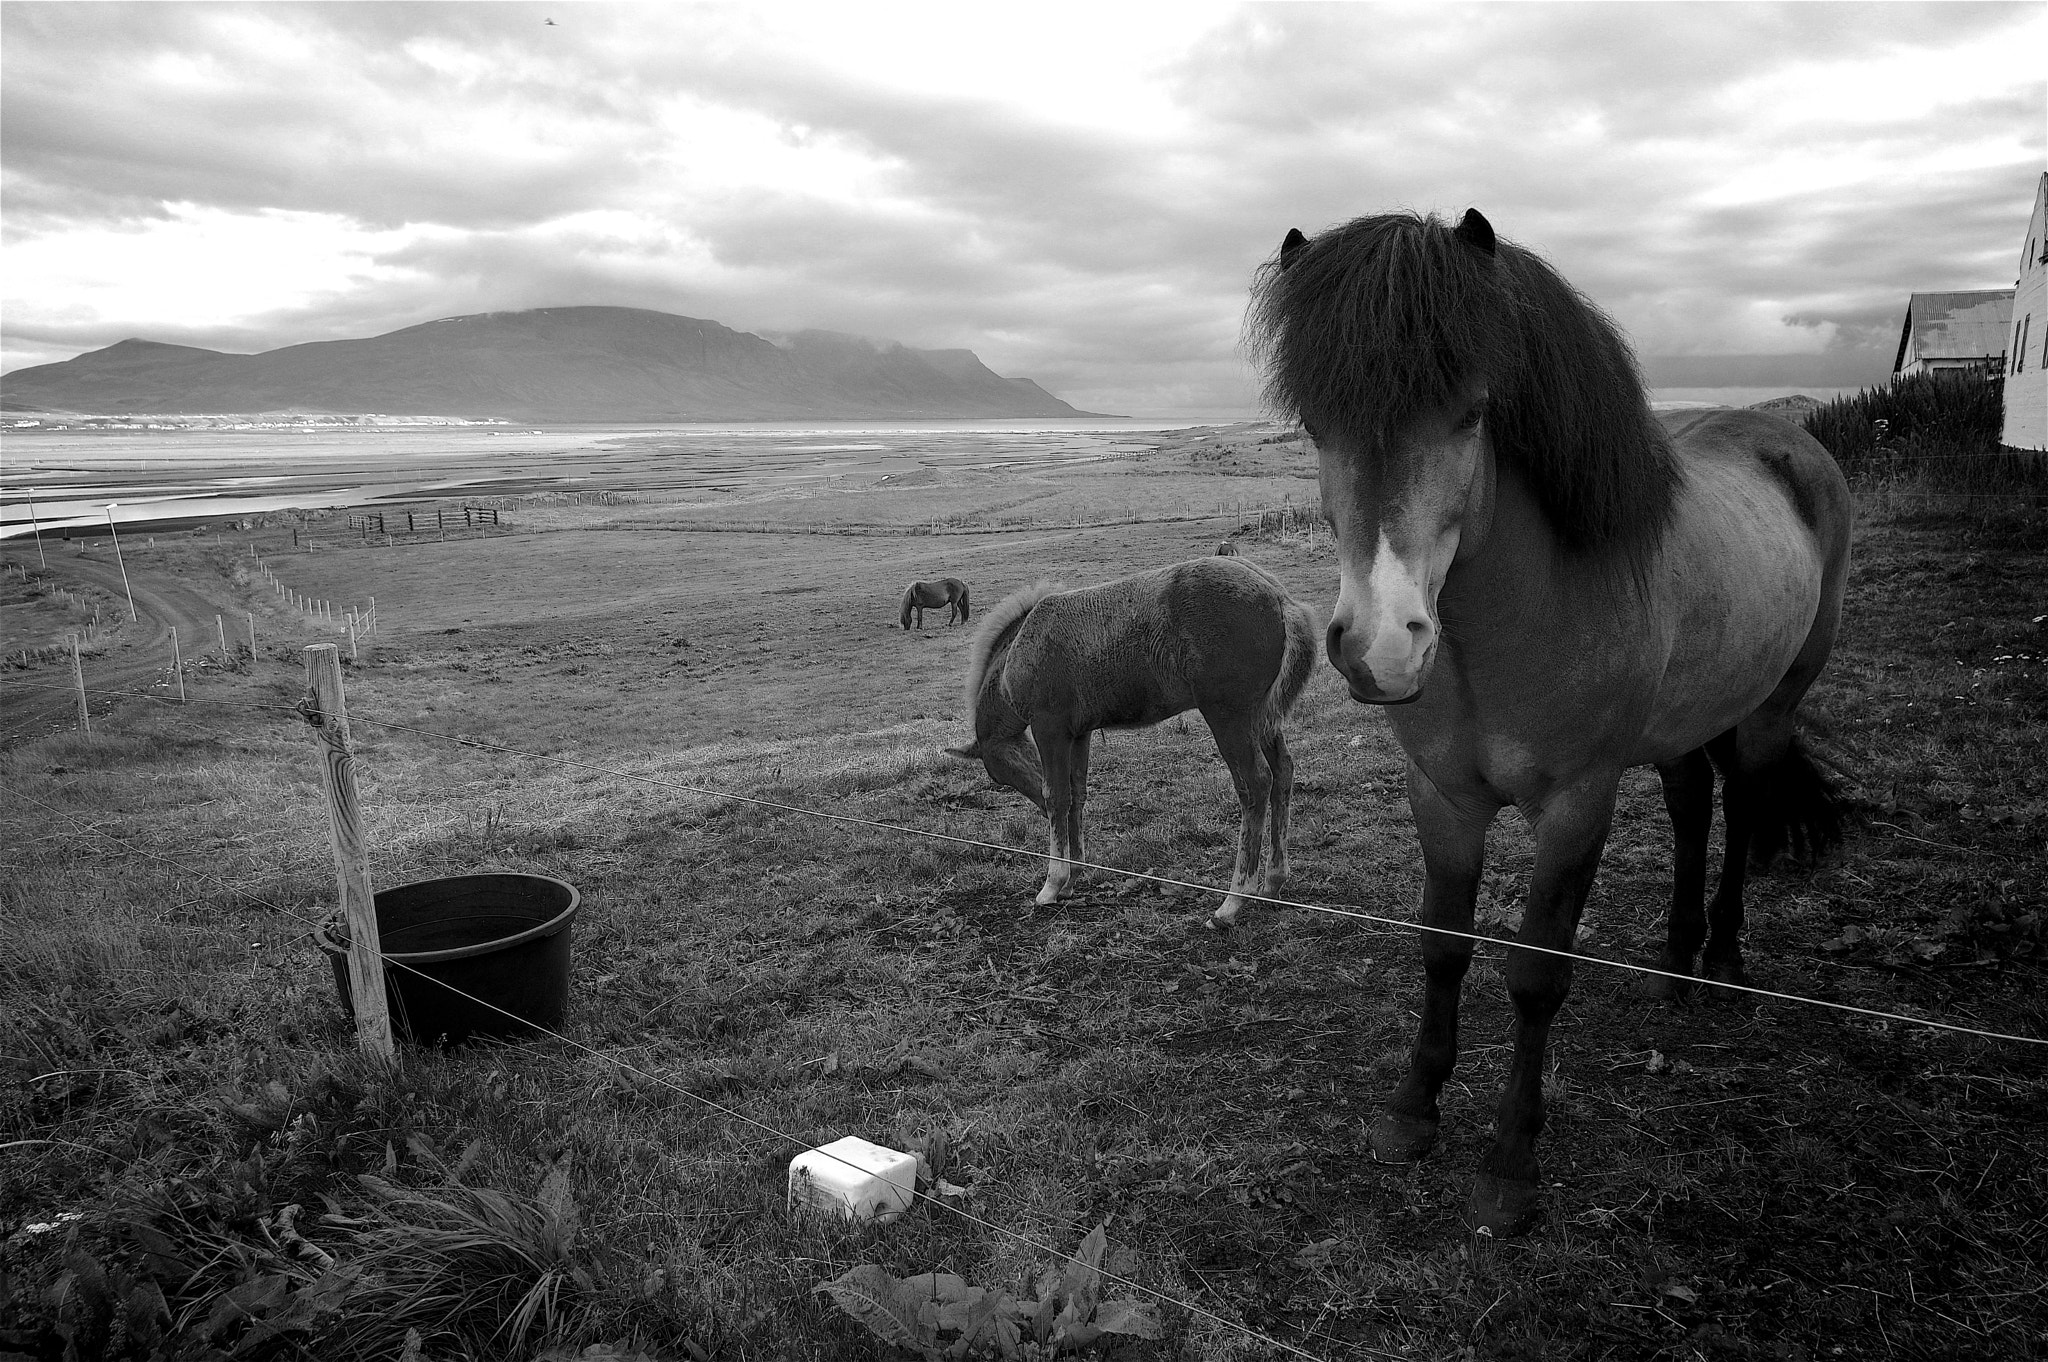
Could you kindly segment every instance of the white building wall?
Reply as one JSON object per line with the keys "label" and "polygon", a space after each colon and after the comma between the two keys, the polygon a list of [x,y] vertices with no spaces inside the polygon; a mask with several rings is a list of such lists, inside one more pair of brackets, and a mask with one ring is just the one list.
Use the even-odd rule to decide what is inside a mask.
{"label": "white building wall", "polygon": [[2012,327],[2004,385],[2004,410],[2001,440],[2005,446],[2023,449],[2048,450],[2048,172],[2041,175],[2023,247],[2013,304]]}

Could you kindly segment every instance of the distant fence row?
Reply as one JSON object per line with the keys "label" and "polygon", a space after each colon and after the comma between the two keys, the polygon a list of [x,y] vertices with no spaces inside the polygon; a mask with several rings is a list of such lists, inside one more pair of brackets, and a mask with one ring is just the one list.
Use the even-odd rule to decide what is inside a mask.
{"label": "distant fence row", "polygon": [[[405,534],[421,533],[423,528],[442,531],[454,523],[455,510],[437,509],[431,513],[431,523],[426,522],[428,513],[404,512]],[[370,533],[387,534],[394,533],[389,525],[395,521],[396,512],[390,517],[381,512],[351,513],[347,519],[348,527],[365,535]],[[466,505],[460,508],[461,523],[464,528],[488,524],[494,526],[500,525],[500,513],[497,508]]]}

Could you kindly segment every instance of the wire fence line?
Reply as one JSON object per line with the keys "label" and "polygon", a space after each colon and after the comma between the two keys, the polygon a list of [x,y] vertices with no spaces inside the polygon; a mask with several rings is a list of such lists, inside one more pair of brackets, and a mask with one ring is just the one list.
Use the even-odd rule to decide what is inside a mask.
{"label": "wire fence line", "polygon": [[[527,1020],[505,1008],[424,973],[409,962],[380,951],[377,956],[384,967],[405,970],[585,1056],[680,1095],[710,1111],[799,1148],[811,1148],[803,1138],[688,1089],[660,1073],[641,1068],[622,1057]],[[1171,1295],[1098,1264],[1095,1269],[1105,1279],[1295,1357],[1324,1362],[1317,1354],[1264,1334],[1240,1322]],[[909,1191],[914,1200],[943,1210],[959,1219],[1012,1242],[1065,1261],[1086,1266],[1076,1255],[975,1214],[913,1186]],[[228,884],[223,878],[128,841],[29,795],[22,798],[135,856],[169,865],[186,873]],[[250,901],[308,925],[308,930],[288,940],[286,946],[311,937],[325,924],[291,908],[244,893]],[[1401,1362],[1402,1355],[1343,1340],[1316,1335],[1353,1352]],[[871,1171],[820,1146],[813,1151],[865,1176]]]}
{"label": "wire fence line", "polygon": [[[1631,962],[1372,913],[1358,907],[1325,905],[1241,890],[1245,900],[1350,920],[1391,932],[1431,934],[1512,951],[1519,950],[1638,975],[1881,1020],[2022,1045],[2048,1046],[2048,1037],[2033,1037],[1968,1026],[1963,1024],[1685,974]],[[371,717],[352,710],[349,723],[431,739],[452,745],[600,774],[671,791],[768,808],[787,813],[899,835],[906,834],[1035,861],[1043,861],[1045,852],[968,836],[825,810],[621,769],[581,759],[550,755]],[[1219,896],[1227,891],[1198,881],[1085,860],[1072,860],[1076,868]],[[199,700],[248,708],[284,710],[299,715],[298,707]],[[167,704],[188,703],[139,692],[120,692]]]}

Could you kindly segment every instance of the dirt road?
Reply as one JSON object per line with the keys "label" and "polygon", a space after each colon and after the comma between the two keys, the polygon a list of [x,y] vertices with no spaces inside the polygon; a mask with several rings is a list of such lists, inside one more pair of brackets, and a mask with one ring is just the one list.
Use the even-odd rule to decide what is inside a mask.
{"label": "dirt road", "polygon": [[[188,665],[202,653],[219,653],[218,614],[239,620],[241,611],[227,603],[227,584],[205,569],[153,563],[141,555],[131,555],[126,568],[136,616],[114,648],[83,663],[88,691],[119,690],[144,691],[159,683],[170,685],[170,629],[177,629],[182,656]],[[52,665],[9,675],[5,703],[0,706],[0,745],[8,745],[75,725],[76,703],[68,665]],[[104,548],[94,556],[50,554],[47,562],[54,583],[64,586],[97,586],[127,607],[120,564]]]}

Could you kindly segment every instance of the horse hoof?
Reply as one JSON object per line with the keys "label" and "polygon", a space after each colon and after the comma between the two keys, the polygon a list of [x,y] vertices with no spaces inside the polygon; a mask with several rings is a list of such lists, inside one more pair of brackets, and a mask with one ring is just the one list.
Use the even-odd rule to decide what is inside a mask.
{"label": "horse hoof", "polygon": [[[1659,974],[1642,974],[1636,976],[1634,989],[1638,996],[1646,1000],[1669,1003],[1680,1002],[1689,997],[1697,986],[1689,979],[1674,978]],[[1660,962],[1655,968],[1671,971],[1671,967]]]}
{"label": "horse hoof", "polygon": [[1059,896],[1059,891],[1048,885],[1040,890],[1033,900],[1037,906],[1046,906],[1056,902]]}
{"label": "horse hoof", "polygon": [[1540,1200],[1535,1182],[1504,1179],[1484,1172],[1476,1174],[1464,1222],[1476,1234],[1489,1237],[1509,1237],[1522,1233],[1534,1222],[1540,1209]]}
{"label": "horse hoof", "polygon": [[1227,930],[1236,925],[1243,903],[1227,901],[1214,911],[1206,924],[1213,930]]}
{"label": "horse hoof", "polygon": [[1372,1156],[1376,1162],[1391,1164],[1411,1163],[1422,1159],[1434,1145],[1438,1132],[1437,1121],[1409,1119],[1383,1112],[1376,1120],[1370,1132],[1369,1141]]}
{"label": "horse hoof", "polygon": [[[1732,961],[1716,962],[1706,962],[1703,972],[1705,978],[1710,982],[1748,987],[1749,981],[1740,959]],[[1727,996],[1722,990],[1709,990],[1715,993]]]}

